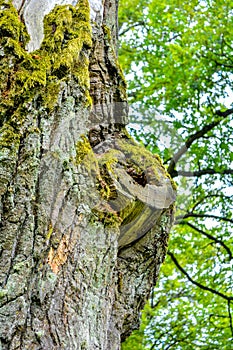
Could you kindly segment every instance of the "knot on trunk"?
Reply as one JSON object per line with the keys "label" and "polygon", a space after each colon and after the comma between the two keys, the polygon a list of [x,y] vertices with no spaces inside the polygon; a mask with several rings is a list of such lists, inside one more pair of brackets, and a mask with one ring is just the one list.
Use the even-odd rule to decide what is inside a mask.
{"label": "knot on trunk", "polygon": [[97,189],[100,194],[100,202],[95,206],[94,211],[100,220],[105,224],[116,224],[120,226],[119,247],[128,245],[136,241],[146,234],[150,229],[154,227],[164,210],[172,205],[175,200],[176,195],[175,186],[165,169],[160,159],[157,155],[153,155],[126,135],[122,134],[121,137],[116,138],[114,134],[109,134],[107,138],[93,147],[93,150],[99,166],[99,175],[97,179]]}

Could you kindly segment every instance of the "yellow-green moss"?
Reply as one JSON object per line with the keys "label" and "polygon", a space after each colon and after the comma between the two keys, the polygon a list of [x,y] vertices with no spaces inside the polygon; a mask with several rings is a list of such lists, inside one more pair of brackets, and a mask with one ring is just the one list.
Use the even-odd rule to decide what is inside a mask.
{"label": "yellow-green moss", "polygon": [[81,136],[81,140],[79,140],[76,144],[76,164],[81,164],[86,156],[92,152],[93,152],[90,144],[86,136],[82,135]]}
{"label": "yellow-green moss", "polygon": [[116,198],[117,194],[117,193],[113,180],[113,178],[117,176],[114,173],[114,166],[119,160],[118,158],[120,154],[120,150],[112,149],[107,152],[101,155],[98,160],[98,163],[100,175],[97,178],[97,188],[100,194],[103,199],[108,200]]}
{"label": "yellow-green moss", "polygon": [[[153,154],[147,150],[146,151],[145,147],[135,142],[134,140],[125,128],[124,127],[121,131],[125,136],[120,143],[121,146],[123,150],[128,151],[132,160],[132,162],[136,162],[134,164],[135,169],[140,173],[140,169],[142,170],[140,166],[141,163],[140,158],[142,154],[145,160],[146,158],[147,160],[145,164],[147,166],[154,163],[156,160],[156,164],[165,169],[165,173],[168,178],[170,179],[172,187],[176,191],[178,187],[177,186],[176,182],[174,180],[166,170],[161,159],[158,154]],[[125,137],[129,141],[125,142]],[[136,164],[140,164],[137,168]],[[137,146],[137,148],[134,147]]]}
{"label": "yellow-green moss", "polygon": [[144,162],[144,166],[148,167],[149,166],[155,162],[157,164],[161,166],[162,162],[160,158],[157,154],[153,154],[147,150],[147,149],[136,142],[131,138],[126,141],[123,139],[119,140],[118,142],[121,150],[123,151],[128,155],[130,155],[130,159],[138,164],[141,162],[141,158],[143,157]]}
{"label": "yellow-green moss", "polygon": [[29,41],[29,36],[25,30],[24,29],[24,25],[19,21],[19,17],[17,12],[15,8],[12,4],[11,1],[1,0],[0,1],[0,5],[2,9],[1,11],[0,9],[0,29],[2,36],[2,40],[5,36],[5,38],[10,38],[14,39],[18,41],[19,37],[23,35],[22,39],[24,40],[22,41]]}
{"label": "yellow-green moss", "polygon": [[98,167],[99,173],[97,177],[97,182],[96,187],[99,192],[100,195],[103,199],[108,200],[115,198],[117,195],[115,186],[113,182],[114,172],[113,166],[118,162],[117,154],[118,155],[119,155],[119,151],[114,149],[112,149],[102,155],[101,156],[98,160]]}
{"label": "yellow-green moss", "polygon": [[108,203],[109,200],[114,198],[117,194],[116,189],[113,183],[112,176],[114,176],[113,170],[112,166],[118,161],[116,156],[119,151],[115,150],[111,150],[100,156],[94,153],[88,140],[85,135],[81,135],[81,140],[78,141],[76,145],[76,157],[74,161],[75,165],[83,165],[95,180],[97,193],[99,194],[99,204],[92,209],[93,216],[93,220],[96,221],[97,220],[101,222],[106,226],[115,226],[119,225],[122,221],[117,212],[114,211]]}
{"label": "yellow-green moss", "polygon": [[94,215],[93,219],[96,220],[95,218],[96,218],[102,223],[107,227],[119,227],[122,221],[121,217],[119,216],[117,212],[112,209],[110,205],[106,202],[104,203],[102,203],[98,206],[92,209],[92,212]]}
{"label": "yellow-green moss", "polygon": [[45,18],[45,30],[44,28],[45,37],[39,51],[49,53],[51,65],[51,74],[61,79],[68,78],[70,73],[78,80],[79,86],[85,94],[89,104],[90,104],[89,86],[89,61],[87,51],[91,48],[92,44],[90,17],[90,10],[88,0],[79,0],[77,7],[69,6],[56,6],[52,12],[47,16]]}
{"label": "yellow-green moss", "polygon": [[63,81],[74,79],[78,88],[82,93],[82,105],[91,106],[91,99],[89,93],[89,74],[88,69],[89,63],[88,58],[92,40],[88,0],[79,0],[78,6],[57,6],[44,20],[44,39],[40,49],[31,53],[26,50],[26,45],[29,40],[29,36],[15,8],[10,0],[0,0],[0,58],[1,62],[0,75],[0,160],[2,166],[0,180],[2,184],[1,193],[5,193],[9,184],[9,179],[14,169],[17,159],[17,155],[22,136],[29,133],[33,134],[41,131],[27,127],[24,123],[29,113],[30,102],[36,101],[36,105],[50,113],[57,104],[60,88]]}
{"label": "yellow-green moss", "polygon": [[[129,164],[133,167],[138,174],[139,174],[143,171],[145,171],[150,168],[153,172],[159,182],[161,175],[161,172],[164,176],[169,177],[168,173],[166,172],[161,160],[159,156],[151,153],[142,146],[137,143],[132,139],[128,139],[127,141],[123,139],[122,139],[118,142],[120,148],[124,154],[125,154]],[[160,172],[157,170],[160,169]]]}
{"label": "yellow-green moss", "polygon": [[100,176],[97,176],[97,189],[102,199],[107,202],[101,202],[103,207],[103,203],[105,203],[104,207],[95,209],[95,213],[101,222],[107,221],[108,225],[112,224],[125,225],[129,223],[142,214],[146,205],[139,200],[136,199],[130,203],[118,212],[112,211],[110,201],[116,199],[118,195],[114,182],[114,177],[117,178],[117,171],[115,174],[115,166],[117,162],[122,167],[125,167],[126,172],[133,169],[133,174],[141,180],[144,173],[145,175],[145,184],[149,181],[159,184],[164,177],[169,178],[174,189],[176,189],[176,187],[163,165],[159,156],[151,154],[151,153],[131,139],[127,138],[127,140],[123,138],[117,140],[116,150],[115,148],[99,156],[98,163],[100,172]]}
{"label": "yellow-green moss", "polygon": [[172,187],[174,190],[175,191],[177,191],[178,187],[177,183],[175,181],[170,175],[171,174],[168,174],[168,178],[170,179]]}
{"label": "yellow-green moss", "polygon": [[23,124],[27,109],[27,104],[35,98],[40,97],[44,107],[51,109],[56,105],[60,84],[62,80],[69,79],[72,75],[78,82],[79,87],[83,92],[86,101],[86,105],[90,105],[91,101],[89,93],[88,51],[92,44],[89,8],[89,4],[88,0],[80,0],[77,6],[56,6],[52,12],[44,18],[44,39],[40,49],[32,53],[26,51],[25,46],[29,39],[25,26],[21,21],[16,10],[10,1],[0,0],[0,5],[2,9],[0,12],[0,47],[2,52],[0,76],[0,91],[1,95],[0,112],[0,120],[9,122],[16,130]]}
{"label": "yellow-green moss", "polygon": [[48,230],[47,234],[46,235],[46,241],[49,241],[53,232],[53,228],[52,224],[50,224]]}
{"label": "yellow-green moss", "polygon": [[[131,138],[127,140],[127,142],[123,139],[119,141],[120,148],[125,152],[128,157],[130,162],[137,172],[140,174],[140,171],[150,168],[152,169],[154,174],[158,176],[158,180],[160,179],[161,173],[166,177],[170,179],[171,183],[172,186],[175,191],[177,190],[177,186],[175,182],[171,177],[169,173],[166,170],[159,155],[155,154],[153,154],[147,150],[142,146],[138,144]],[[159,175],[158,169],[157,171],[158,167],[161,170]]]}
{"label": "yellow-green moss", "polygon": [[0,145],[2,148],[6,148],[10,149],[15,148],[12,146],[19,146],[20,140],[20,135],[17,133],[15,131],[13,127],[7,123],[6,122],[0,130]]}
{"label": "yellow-green moss", "polygon": [[106,167],[106,168],[109,172],[113,172],[113,165],[117,163],[118,161],[118,157],[120,153],[120,151],[115,149],[112,149],[102,155],[101,156],[99,159],[99,163],[100,167]]}
{"label": "yellow-green moss", "polygon": [[106,168],[100,168],[100,174],[97,175],[97,179],[96,186],[97,190],[98,190],[101,197],[102,198],[108,201],[108,200],[116,198],[117,194],[116,188],[113,182],[113,180]]}
{"label": "yellow-green moss", "polygon": [[122,225],[125,225],[131,222],[140,215],[145,207],[145,204],[139,200],[136,200],[132,202],[127,206],[122,209],[119,214],[122,220]]}

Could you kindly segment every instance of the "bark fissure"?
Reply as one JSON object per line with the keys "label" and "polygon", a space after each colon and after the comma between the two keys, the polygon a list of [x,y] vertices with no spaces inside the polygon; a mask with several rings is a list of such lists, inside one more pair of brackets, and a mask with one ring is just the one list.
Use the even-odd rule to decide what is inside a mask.
{"label": "bark fissure", "polygon": [[[4,155],[4,162],[0,164],[1,188],[0,276],[7,281],[0,291],[0,346],[2,350],[25,349],[35,349],[120,350],[120,344],[139,323],[139,313],[158,277],[159,269],[166,253],[168,236],[175,197],[175,189],[159,158],[150,154],[132,140],[126,132],[127,108],[126,84],[115,52],[117,32],[117,3],[113,0],[105,1],[103,13],[96,11],[96,22],[92,22],[92,37],[91,32],[88,1],[82,0],[75,6],[57,6],[45,19],[44,40],[39,50],[30,53],[24,48],[28,39],[24,26],[13,7],[5,1],[0,0],[2,14],[6,17],[10,27],[1,27],[0,45],[4,53],[0,58],[6,79],[0,89],[3,98],[0,104],[2,118],[0,148]],[[24,19],[27,6],[26,2],[21,10]]]}

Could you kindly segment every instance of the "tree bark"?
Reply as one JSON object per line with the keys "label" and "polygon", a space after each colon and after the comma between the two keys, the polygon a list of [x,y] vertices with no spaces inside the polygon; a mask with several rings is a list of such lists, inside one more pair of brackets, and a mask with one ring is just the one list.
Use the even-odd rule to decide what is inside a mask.
{"label": "tree bark", "polygon": [[1,60],[0,147],[0,213],[1,217],[0,230],[0,349],[94,349],[113,350],[120,349],[120,344],[139,323],[139,313],[158,277],[159,269],[165,257],[175,197],[175,189],[160,160],[135,143],[126,133],[127,113],[126,85],[115,52],[117,40],[117,4],[114,0],[90,1],[91,9],[87,0],[71,1],[50,1],[18,0],[12,1],[0,0],[0,56]]}

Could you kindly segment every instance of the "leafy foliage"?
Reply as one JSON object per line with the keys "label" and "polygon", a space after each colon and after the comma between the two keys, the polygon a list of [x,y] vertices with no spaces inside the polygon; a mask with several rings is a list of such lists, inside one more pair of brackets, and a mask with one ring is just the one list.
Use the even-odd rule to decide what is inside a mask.
{"label": "leafy foliage", "polygon": [[138,141],[143,142],[152,153],[158,153],[164,161],[172,177],[176,179],[179,186],[176,217],[171,236],[167,259],[162,269],[159,283],[154,289],[153,295],[142,313],[142,321],[140,330],[135,332],[122,346],[122,350],[135,349],[217,349],[232,350],[233,326],[233,280],[232,276],[233,258],[233,193],[232,189],[233,171],[232,73],[233,65],[233,1],[227,0],[181,1],[177,0],[121,1],[120,8],[120,36],[121,42],[120,59],[128,81],[129,100],[131,101],[131,121],[129,128]]}

